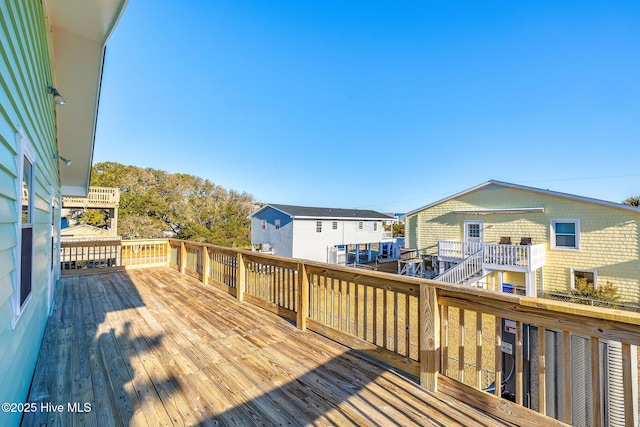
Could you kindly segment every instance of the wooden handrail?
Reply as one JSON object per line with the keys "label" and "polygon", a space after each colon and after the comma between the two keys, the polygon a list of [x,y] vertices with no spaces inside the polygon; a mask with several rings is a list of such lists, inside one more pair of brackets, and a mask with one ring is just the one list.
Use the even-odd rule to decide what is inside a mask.
{"label": "wooden handrail", "polygon": [[[554,420],[545,416],[545,403],[536,407],[540,414],[523,407],[523,325],[533,325],[538,328],[537,337],[542,341],[546,333],[557,331],[565,349],[571,348],[573,334],[586,337],[592,362],[586,373],[599,376],[591,382],[593,417],[603,414],[599,384],[601,340],[622,343],[625,399],[627,406],[624,415],[627,420],[637,420],[631,396],[637,385],[637,373],[632,372],[632,346],[640,345],[640,314],[497,292],[374,271],[362,270],[174,239],[160,239],[152,242],[165,248],[165,266],[174,250],[180,254],[170,266],[246,301],[294,320],[299,328],[312,330],[418,377],[425,388],[459,397],[464,396],[487,412],[520,424],[524,420],[554,424]],[[514,325],[515,348],[509,350],[515,357],[514,375],[517,390],[512,390],[516,403],[500,399],[506,374],[502,375],[503,364],[502,319],[510,319]],[[564,413],[557,415],[565,421],[571,422],[572,387],[570,350],[556,358],[566,380],[557,386],[562,391],[558,398],[564,402]],[[545,349],[543,345],[531,356],[536,358],[539,369],[531,374],[543,385],[551,380],[546,366]],[[546,398],[546,387],[540,387],[535,399],[543,403]],[[144,245],[146,241],[122,242],[121,247]],[[495,385],[490,394],[486,392],[492,379]],[[82,242],[76,242],[72,248],[82,247]],[[488,369],[496,369],[492,375]]]}

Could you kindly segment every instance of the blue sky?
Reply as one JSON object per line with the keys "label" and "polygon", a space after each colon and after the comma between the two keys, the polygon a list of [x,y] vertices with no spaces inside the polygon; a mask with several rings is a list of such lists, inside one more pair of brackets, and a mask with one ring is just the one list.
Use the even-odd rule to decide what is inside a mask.
{"label": "blue sky", "polygon": [[99,112],[94,162],[110,161],[202,176],[225,188],[249,193],[262,202],[349,208],[365,208],[388,212],[405,212],[492,179],[619,202],[640,192],[640,2],[386,1],[206,1],[130,0],[121,22],[108,43]]}

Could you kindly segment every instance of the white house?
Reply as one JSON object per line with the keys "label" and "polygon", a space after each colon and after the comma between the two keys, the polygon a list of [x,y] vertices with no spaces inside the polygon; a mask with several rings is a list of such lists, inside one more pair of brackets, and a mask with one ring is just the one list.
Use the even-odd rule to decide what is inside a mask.
{"label": "white house", "polygon": [[[352,245],[356,255],[355,260],[371,260],[374,253],[381,254],[384,250],[389,251],[392,242],[391,233],[384,231],[383,222],[394,219],[390,216],[371,210],[363,210],[311,207],[276,204],[267,204],[252,214],[252,244],[254,248],[259,247],[261,251],[269,251],[277,255],[333,263],[345,263],[348,252],[348,246]],[[367,248],[361,253],[359,253],[364,244]],[[371,246],[377,246],[375,251]]]}

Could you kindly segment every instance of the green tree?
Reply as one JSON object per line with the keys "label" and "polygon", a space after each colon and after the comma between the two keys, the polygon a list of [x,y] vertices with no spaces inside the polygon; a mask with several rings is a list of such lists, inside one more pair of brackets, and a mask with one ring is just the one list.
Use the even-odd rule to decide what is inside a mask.
{"label": "green tree", "polygon": [[79,223],[91,225],[96,227],[105,228],[109,225],[109,212],[105,210],[99,209],[88,209],[84,210],[80,209],[81,210],[74,210],[73,216],[77,219]]}
{"label": "green tree", "polygon": [[640,196],[636,196],[634,197],[630,197],[624,200],[623,203],[627,205],[638,207],[640,207]]}
{"label": "green tree", "polygon": [[146,238],[161,237],[166,232],[171,232],[180,238],[228,246],[247,247],[250,243],[250,221],[247,216],[253,211],[255,201],[251,195],[234,191],[228,191],[208,180],[184,173],[170,174],[161,170],[123,165],[112,161],[95,164],[92,170],[91,185],[113,187],[119,187],[121,192],[118,230],[124,236],[130,238]]}

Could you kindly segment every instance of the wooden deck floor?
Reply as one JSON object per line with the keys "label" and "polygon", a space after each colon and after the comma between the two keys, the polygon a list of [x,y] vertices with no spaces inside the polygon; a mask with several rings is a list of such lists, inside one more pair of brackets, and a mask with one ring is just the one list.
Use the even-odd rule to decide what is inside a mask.
{"label": "wooden deck floor", "polygon": [[336,343],[311,332],[299,330],[285,320],[248,303],[240,303],[232,297],[168,268],[159,268],[64,278],[59,286],[55,309],[48,323],[29,398],[40,406],[50,403],[58,412],[41,410],[24,415],[23,425],[47,426],[230,425],[425,425],[448,426],[500,425],[504,423],[450,398],[430,394],[412,382]]}

